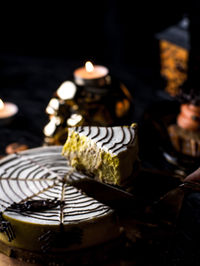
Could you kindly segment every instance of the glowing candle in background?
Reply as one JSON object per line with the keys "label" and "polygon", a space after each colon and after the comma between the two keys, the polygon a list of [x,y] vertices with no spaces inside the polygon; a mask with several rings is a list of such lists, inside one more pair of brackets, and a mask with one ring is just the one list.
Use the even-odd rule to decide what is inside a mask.
{"label": "glowing candle in background", "polygon": [[18,111],[18,107],[14,104],[9,102],[5,102],[5,104],[0,98],[0,124],[2,124],[10,122],[11,119],[16,115]]}
{"label": "glowing candle in background", "polygon": [[94,79],[94,81],[99,80],[106,77],[108,75],[109,71],[107,67],[99,65],[94,65],[89,61],[87,61],[84,67],[81,67],[77,69],[74,71],[74,75],[75,83],[79,85],[84,85],[88,83],[92,83]]}
{"label": "glowing candle in background", "polygon": [[2,100],[0,98],[0,110],[1,112],[4,108],[4,104]]}
{"label": "glowing candle in background", "polygon": [[94,71],[94,67],[92,63],[89,61],[88,60],[85,64],[85,67],[86,71],[90,73]]}

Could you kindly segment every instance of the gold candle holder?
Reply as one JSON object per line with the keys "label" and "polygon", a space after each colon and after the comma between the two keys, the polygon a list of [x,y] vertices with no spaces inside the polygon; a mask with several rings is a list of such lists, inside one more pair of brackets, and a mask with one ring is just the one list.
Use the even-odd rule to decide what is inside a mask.
{"label": "gold candle holder", "polygon": [[129,124],[132,122],[133,106],[133,100],[131,95],[126,86],[110,75],[107,67],[95,65],[94,66],[88,61],[85,66],[74,70],[72,79],[63,82],[59,88],[55,92],[46,109],[46,112],[49,117],[49,121],[44,128],[44,143],[47,145],[61,145],[65,142],[68,127],[83,125],[90,125],[105,126]]}

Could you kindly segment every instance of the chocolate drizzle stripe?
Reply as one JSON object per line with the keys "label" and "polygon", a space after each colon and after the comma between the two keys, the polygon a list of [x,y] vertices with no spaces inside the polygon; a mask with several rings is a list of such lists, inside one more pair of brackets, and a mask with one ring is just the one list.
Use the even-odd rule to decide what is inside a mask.
{"label": "chocolate drizzle stripe", "polygon": [[38,184],[42,187],[38,189],[40,190],[43,189],[49,186],[49,183],[53,183],[52,182],[48,180],[49,181],[45,180],[38,180]]}
{"label": "chocolate drizzle stripe", "polygon": [[10,176],[6,176],[0,177],[0,181],[3,180],[10,180],[15,181],[20,180],[20,182],[23,181],[43,181],[41,180],[46,181],[50,181],[54,182],[56,180],[52,179],[43,178],[45,179],[41,178],[42,179],[36,179],[28,178],[30,179],[19,177],[14,177],[14,178],[9,175]]}
{"label": "chocolate drizzle stripe", "polygon": [[10,184],[10,180],[7,180],[7,184],[10,190],[11,192],[12,190],[12,192],[16,197],[17,195],[17,199],[18,197],[21,201],[23,199],[13,188]]}
{"label": "chocolate drizzle stripe", "polygon": [[33,199],[37,199],[39,198],[44,200],[47,199],[52,199],[52,200],[56,198],[59,199],[60,199],[61,192],[60,188],[58,191],[55,191],[55,186],[57,185],[50,187],[51,188],[45,190],[44,188],[44,192],[40,193],[38,193],[36,197],[35,195]]}
{"label": "chocolate drizzle stripe", "polygon": [[76,200],[80,201],[78,202],[83,202],[80,200],[84,199],[85,201],[85,196],[84,195],[80,195],[78,196],[70,197],[66,197],[66,195],[64,199],[66,203],[73,202]]}
{"label": "chocolate drizzle stripe", "polygon": [[[19,182],[19,179],[17,179],[17,184],[20,191],[25,197],[26,195],[26,194],[23,189],[22,189],[20,184],[22,184],[22,182]],[[27,188],[27,185],[26,186]]]}
{"label": "chocolate drizzle stripe", "polygon": [[[4,172],[8,172],[10,176],[12,176],[16,175],[16,172],[18,177],[20,173],[21,175],[21,173],[26,170],[30,170],[31,165],[29,164],[28,166],[28,163],[21,165],[18,163],[16,165],[12,165],[12,170],[13,169],[12,171],[8,171],[11,169],[11,167],[7,167],[9,168],[4,170],[6,171]],[[25,164],[26,166],[25,168],[24,166]],[[23,169],[22,167],[23,166]]]}
{"label": "chocolate drizzle stripe", "polygon": [[80,204],[80,202],[74,203],[76,202],[72,203],[71,207],[69,203],[68,204],[65,208],[64,206],[65,211],[68,207],[69,208],[73,207],[73,209],[87,208],[86,209],[90,206],[90,207],[95,205],[99,205],[94,208],[98,208],[102,206],[103,205],[96,203],[98,202],[91,202],[91,200],[86,201],[88,202],[83,202],[88,204]]}
{"label": "chocolate drizzle stripe", "polygon": [[42,211],[34,212],[28,211],[26,212],[29,216],[30,215],[37,217],[37,216],[40,217],[59,217],[60,213],[60,209],[56,209],[54,210],[43,211],[41,212]]}
{"label": "chocolate drizzle stripe", "polygon": [[87,137],[90,136],[91,132],[91,127],[87,127],[88,132],[87,133],[86,135]]}
{"label": "chocolate drizzle stripe", "polygon": [[[133,142],[135,134],[134,133],[134,129],[131,128],[133,127],[126,127],[118,126],[118,129],[111,127],[90,127],[86,126],[88,127],[81,127],[81,131],[79,127],[78,126],[76,130],[78,133],[82,132],[87,137],[89,137],[101,145],[101,147],[108,146],[108,151],[112,152],[113,153],[119,152],[120,150],[121,149],[127,145],[131,144]],[[114,142],[112,146],[110,146],[110,143],[112,143],[112,139],[118,139],[118,134],[120,128],[122,136],[120,140]],[[95,130],[98,132],[93,133],[94,131]],[[99,139],[97,138],[100,137]]]}
{"label": "chocolate drizzle stripe", "polygon": [[76,129],[75,127],[75,131],[77,131],[80,133],[84,131],[84,127],[83,126],[77,127],[77,130]]}
{"label": "chocolate drizzle stripe", "polygon": [[2,199],[0,199],[0,201],[6,204],[10,204],[10,203]]}
{"label": "chocolate drizzle stripe", "polygon": [[80,191],[76,188],[70,185],[68,185],[66,189],[66,191],[67,195],[74,194],[72,193],[77,194],[75,193],[80,193]]}
{"label": "chocolate drizzle stripe", "polygon": [[110,136],[108,140],[102,143],[102,147],[103,146],[109,143],[113,137],[113,129],[111,128],[108,128],[108,131],[110,129]]}
{"label": "chocolate drizzle stripe", "polygon": [[52,199],[56,197],[57,198],[58,197],[58,193],[54,193],[50,190],[48,190],[46,191],[39,197],[47,199]]}
{"label": "chocolate drizzle stripe", "polygon": [[48,221],[51,219],[52,221],[56,221],[56,222],[60,223],[60,216],[59,218],[60,211],[59,211],[55,214],[49,214],[49,211],[47,215],[44,215],[44,212],[38,213],[31,213],[33,212],[28,213],[29,217],[35,218],[36,219],[40,219]]}
{"label": "chocolate drizzle stripe", "polygon": [[[129,134],[129,137],[127,142],[122,144],[121,147],[119,147],[113,150],[112,152],[115,153],[127,145],[129,145],[133,143],[134,141],[134,134],[131,133],[132,129],[130,128],[126,128],[130,130],[126,130]],[[125,129],[123,127],[123,132]],[[124,133],[125,135],[125,132]]]}
{"label": "chocolate drizzle stripe", "polygon": [[[41,170],[38,166],[37,171],[33,172],[32,173],[32,177],[30,178],[35,179],[36,179],[39,174],[41,173]],[[43,178],[47,178],[48,179],[50,175],[51,174],[47,172],[47,174],[46,172],[44,176],[43,174]]]}
{"label": "chocolate drizzle stripe", "polygon": [[95,139],[99,134],[100,130],[99,127],[95,127],[96,131],[96,132],[92,137],[91,135],[91,139]]}
{"label": "chocolate drizzle stripe", "polygon": [[[31,182],[26,180],[25,184],[26,184],[27,189],[30,193],[31,195],[35,195],[35,193],[30,186],[30,185],[27,184],[31,184],[29,183]],[[38,189],[36,186],[37,190],[38,190]],[[35,186],[35,181],[34,184]],[[28,196],[27,194],[26,196]]]}
{"label": "chocolate drizzle stripe", "polygon": [[[39,181],[34,180],[32,183],[28,183],[31,184],[35,187],[38,192],[44,189],[42,186],[42,189],[39,185]],[[34,191],[33,194],[35,194]],[[30,186],[29,185],[29,187],[30,187]]]}
{"label": "chocolate drizzle stripe", "polygon": [[[28,170],[29,172],[27,174],[27,179],[31,176],[31,172],[32,174],[36,169],[35,170],[36,166],[33,165],[30,169],[30,163],[28,167],[28,163],[27,162],[27,167],[23,167],[19,172],[18,170],[18,176],[21,177],[19,176],[23,174],[22,173]],[[31,168],[35,167],[34,168],[34,169]],[[11,174],[12,176],[12,173]]]}
{"label": "chocolate drizzle stripe", "polygon": [[5,191],[3,184],[2,186],[2,182],[0,182],[0,186],[2,190],[6,197],[6,199],[7,197],[12,204],[13,200],[10,196],[7,195],[6,189]]}
{"label": "chocolate drizzle stripe", "polygon": [[48,217],[41,215],[36,215],[32,213],[28,216],[35,219],[43,220],[44,221],[45,220],[47,222],[51,221],[56,222],[59,224],[60,223],[60,219],[58,215],[58,217],[53,215],[49,215]]}
{"label": "chocolate drizzle stripe", "polygon": [[[13,158],[14,159],[8,161],[7,163],[7,167],[3,169],[5,169],[5,171],[8,171],[11,167],[15,169],[17,166],[22,167],[23,165],[27,165],[27,163],[29,163],[29,167],[30,167],[30,163],[26,160],[22,160],[21,156],[17,155]],[[1,168],[3,165],[0,166]],[[4,164],[5,166],[5,161]]]}
{"label": "chocolate drizzle stripe", "polygon": [[128,144],[133,144],[135,139],[135,132],[133,128],[130,128],[129,130],[130,136],[130,140]]}
{"label": "chocolate drizzle stripe", "polygon": [[[96,141],[98,143],[105,139],[108,135],[108,133],[109,133],[107,128],[105,128],[106,133],[105,134],[103,137]],[[102,129],[99,130],[102,131]]]}
{"label": "chocolate drizzle stripe", "polygon": [[[40,163],[41,164],[37,164],[34,160],[30,160],[30,157],[29,159],[30,163],[31,163],[40,168],[40,169],[45,171],[45,174],[48,173],[50,174],[51,178],[49,178],[47,179],[52,180],[56,178],[56,177],[59,178],[58,174],[53,172],[52,170],[47,168]],[[51,177],[53,176],[53,178]],[[63,159],[64,161],[64,158]],[[40,178],[41,180],[41,177]]]}
{"label": "chocolate drizzle stripe", "polygon": [[[134,132],[130,127],[129,130],[126,131],[129,133],[129,142],[126,144],[128,145],[133,143],[134,137],[135,136]],[[131,133],[132,131],[132,135]]]}
{"label": "chocolate drizzle stripe", "polygon": [[72,196],[70,195],[75,195],[75,196],[80,194],[80,192],[78,191],[70,191],[72,192],[67,191],[65,195],[68,197]]}
{"label": "chocolate drizzle stripe", "polygon": [[98,212],[109,208],[101,205],[99,205],[91,209],[87,209],[86,207],[86,209],[82,208],[75,210],[71,210],[71,209],[70,207],[68,211],[68,209],[64,209],[64,213],[68,215],[73,215],[71,214],[78,215],[91,213],[96,212]]}
{"label": "chocolate drizzle stripe", "polygon": [[15,154],[9,156],[5,159],[1,160],[0,165],[0,167],[4,166],[6,163],[6,165],[13,161],[15,161],[17,157]]}
{"label": "chocolate drizzle stripe", "polygon": [[7,179],[7,183],[9,187],[10,191],[12,191],[13,194],[17,196],[17,198],[19,198],[21,200],[24,198],[20,196],[22,195],[20,195],[15,191],[17,190],[14,190],[10,183],[12,181],[8,180]]}
{"label": "chocolate drizzle stripe", "polygon": [[[126,137],[123,126],[121,129],[122,129],[123,134],[123,138],[121,142],[117,143],[116,142],[115,148],[118,144],[122,144],[120,146],[114,149],[113,150],[114,146],[112,149],[112,152],[115,153],[120,150],[120,149],[126,145],[128,145],[124,143],[125,135]],[[130,141],[130,137],[129,139],[128,143]]]}
{"label": "chocolate drizzle stripe", "polygon": [[83,132],[85,136],[88,136],[89,131],[89,127],[86,126],[81,129],[83,130],[78,133],[82,133]]}
{"label": "chocolate drizzle stripe", "polygon": [[82,195],[76,194],[66,195],[65,193],[64,199],[67,201],[73,201],[71,200],[75,201],[75,200],[80,198],[81,196]]}
{"label": "chocolate drizzle stripe", "polygon": [[67,185],[66,189],[67,193],[68,191],[72,191],[79,192],[79,190],[73,186],[71,185]]}
{"label": "chocolate drizzle stripe", "polygon": [[65,194],[65,198],[66,202],[68,202],[73,201],[76,205],[76,202],[81,202],[79,203],[87,202],[91,201],[91,202],[93,201],[98,202],[94,199],[89,197],[85,194],[84,193],[80,193],[78,196],[77,194],[73,196],[73,195],[69,197],[69,196]]}
{"label": "chocolate drizzle stripe", "polygon": [[125,134],[123,128],[124,127],[120,127],[120,128],[122,132],[122,139],[117,142],[118,141],[115,142],[113,146],[108,149],[113,152],[114,152],[116,146],[123,143],[123,142],[125,138]]}
{"label": "chocolate drizzle stripe", "polygon": [[33,198],[37,196],[38,198],[41,194],[45,193],[45,191],[50,189],[54,187],[56,185],[54,182],[53,184],[48,186],[49,187],[42,189],[44,190],[38,191],[39,192],[32,194],[34,195],[28,196],[27,194],[27,198],[24,199],[19,203],[24,202],[28,200],[35,199]]}
{"label": "chocolate drizzle stripe", "polygon": [[[93,211],[95,210],[90,211],[86,210],[81,211],[83,212],[83,216],[87,214],[88,215],[87,219],[90,219],[92,217],[101,216],[108,212],[108,208],[104,208],[104,210],[102,207],[102,209],[95,212]],[[80,216],[79,217],[81,216],[81,213],[80,212],[76,212],[73,211],[69,212],[65,212],[64,221],[65,221],[72,216],[74,218],[75,218],[74,220],[69,219],[71,220],[69,221],[76,221],[76,220],[76,216]],[[83,220],[83,219],[79,218],[79,221]],[[85,219],[87,218],[83,218]]]}
{"label": "chocolate drizzle stripe", "polygon": [[87,219],[89,218],[99,215],[101,215],[107,211],[109,210],[104,208],[100,209],[98,209],[94,210],[96,209],[89,210],[83,209],[85,210],[69,211],[65,211],[64,214],[64,220],[63,218],[64,222],[68,219],[66,218],[68,218],[72,216],[73,217],[73,221],[75,221],[77,216],[79,217],[79,221],[84,220],[86,219],[85,216],[86,215],[88,215]]}
{"label": "chocolate drizzle stripe", "polygon": [[2,199],[0,199],[0,212],[1,212],[3,208],[5,210],[10,204],[10,203]]}

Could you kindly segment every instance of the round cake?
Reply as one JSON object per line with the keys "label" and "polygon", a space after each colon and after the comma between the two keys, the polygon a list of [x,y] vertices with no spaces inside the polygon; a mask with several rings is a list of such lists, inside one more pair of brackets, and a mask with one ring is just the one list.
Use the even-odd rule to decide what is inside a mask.
{"label": "round cake", "polygon": [[0,251],[9,255],[19,257],[28,257],[28,254],[56,254],[76,251],[99,245],[103,243],[107,243],[119,237],[120,233],[115,212],[109,207],[93,198],[89,197],[82,191],[71,185],[69,181],[85,178],[85,175],[76,171],[70,167],[68,162],[61,154],[62,146],[54,146],[52,147],[41,147],[17,153],[6,157],[0,161]]}

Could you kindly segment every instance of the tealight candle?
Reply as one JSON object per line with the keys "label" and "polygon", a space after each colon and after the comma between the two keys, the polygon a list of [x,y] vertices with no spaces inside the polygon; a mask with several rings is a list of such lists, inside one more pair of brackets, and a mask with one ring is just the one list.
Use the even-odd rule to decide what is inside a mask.
{"label": "tealight candle", "polygon": [[78,85],[101,85],[99,86],[105,85],[106,81],[106,77],[108,76],[109,70],[104,66],[98,65],[94,65],[89,61],[87,61],[84,67],[81,67],[75,70],[74,73],[75,83]]}
{"label": "tealight candle", "polygon": [[5,104],[0,98],[0,124],[6,124],[10,122],[12,118],[16,115],[18,111],[18,107],[14,104],[9,102],[5,102]]}

